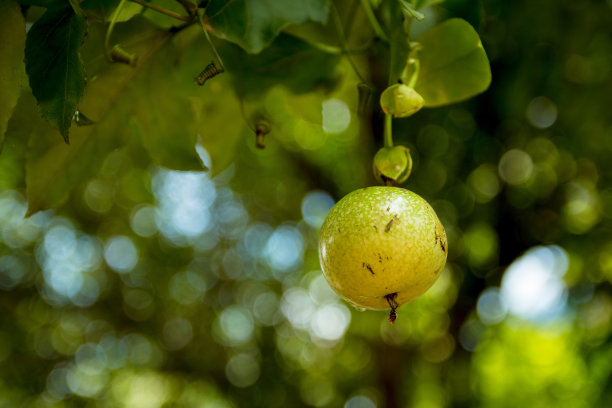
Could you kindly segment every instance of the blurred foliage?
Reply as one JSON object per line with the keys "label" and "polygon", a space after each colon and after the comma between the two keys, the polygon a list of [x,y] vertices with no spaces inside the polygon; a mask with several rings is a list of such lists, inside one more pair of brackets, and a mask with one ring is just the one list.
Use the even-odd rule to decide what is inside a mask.
{"label": "blurred foliage", "polygon": [[[255,1],[236,1],[224,9],[221,1],[211,1],[212,16],[206,22],[228,70],[199,87],[192,80],[214,57],[199,28],[141,8],[126,9],[111,38],[139,56],[137,68],[104,61],[104,33],[117,2],[88,0],[88,35],[80,50],[88,82],[77,109],[96,124],[71,127],[68,147],[57,130],[40,116],[22,64],[18,72],[9,68],[23,38],[3,34],[12,28],[2,20],[18,9],[2,3],[0,10],[0,53],[14,56],[0,59],[0,131],[6,123],[0,168],[0,407],[308,407],[603,407],[612,406],[612,125],[609,112],[612,78],[611,3],[603,0],[481,1],[403,1],[426,17],[411,24],[411,41],[447,18],[463,18],[477,30],[492,66],[490,90],[469,101],[440,108],[422,110],[410,118],[394,120],[394,141],[409,148],[414,162],[411,177],[402,185],[426,198],[436,210],[449,236],[449,259],[439,281],[422,298],[400,308],[395,326],[388,325],[385,312],[358,312],[334,295],[320,273],[317,250],[318,230],[332,204],[351,190],[375,183],[371,160],[382,143],[383,116],[375,106],[359,117],[356,67],[378,95],[388,85],[392,56],[400,52],[375,36],[360,1],[289,2],[308,14],[282,7],[283,13],[251,37],[230,18],[251,18]],[[391,34],[396,1],[369,1],[385,32]],[[253,127],[260,118],[271,123],[264,150],[256,149]],[[336,7],[351,51],[349,62],[331,16]],[[28,30],[44,14],[44,8],[22,6]],[[185,9],[171,1],[154,1],[181,14]],[[20,1],[45,7],[66,1]],[[23,89],[14,109],[17,79]]]}

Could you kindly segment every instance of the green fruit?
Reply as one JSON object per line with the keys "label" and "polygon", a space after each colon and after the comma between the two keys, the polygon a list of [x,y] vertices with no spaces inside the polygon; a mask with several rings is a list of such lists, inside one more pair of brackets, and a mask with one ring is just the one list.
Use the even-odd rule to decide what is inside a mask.
{"label": "green fruit", "polygon": [[394,84],[383,91],[380,98],[380,105],[385,114],[392,114],[394,117],[399,118],[411,116],[422,108],[424,104],[424,100],[421,95],[417,93],[414,89],[403,84]]}
{"label": "green fruit", "polygon": [[345,300],[357,307],[377,310],[392,309],[391,322],[396,307],[412,300],[424,293],[437,279],[445,264],[448,250],[445,230],[430,205],[418,195],[408,190],[394,187],[369,187],[352,192],[339,201],[330,211],[321,229],[319,241],[319,254],[322,270],[330,286]]}
{"label": "green fruit", "polygon": [[400,184],[407,180],[411,172],[413,164],[409,149],[403,146],[395,146],[391,147],[384,147],[378,150],[373,161],[373,172],[378,181],[386,185],[391,185]]}

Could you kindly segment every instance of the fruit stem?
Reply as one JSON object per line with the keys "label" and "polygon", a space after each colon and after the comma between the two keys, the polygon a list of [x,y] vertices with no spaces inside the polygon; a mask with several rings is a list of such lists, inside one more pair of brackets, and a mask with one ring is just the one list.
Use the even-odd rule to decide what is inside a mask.
{"label": "fruit stem", "polygon": [[384,129],[384,146],[387,147],[393,147],[392,130],[392,114],[386,114],[385,116]]}
{"label": "fruit stem", "polygon": [[407,86],[411,88],[414,88],[418,78],[420,70],[420,60],[416,57],[414,57],[409,59],[409,64],[411,64],[414,66],[413,71],[410,78],[408,83]]}
{"label": "fruit stem", "polygon": [[214,45],[211,40],[204,22],[204,16],[206,12],[206,6],[202,10],[198,9],[197,16],[198,16],[198,20],[205,36],[207,41],[211,47],[214,54],[220,66],[220,71],[223,72],[225,71],[225,67],[220,56],[217,51],[216,47]]}
{"label": "fruit stem", "polygon": [[397,296],[397,292],[386,295],[385,296],[385,297],[391,309],[390,313],[389,314],[388,321],[390,324],[394,324],[394,323],[397,318],[397,314],[396,310],[399,306],[396,300],[395,299]]}

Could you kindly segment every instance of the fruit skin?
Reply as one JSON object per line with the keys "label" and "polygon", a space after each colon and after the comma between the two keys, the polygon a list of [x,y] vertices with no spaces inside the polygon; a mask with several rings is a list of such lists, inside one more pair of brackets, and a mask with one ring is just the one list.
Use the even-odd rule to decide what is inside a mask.
{"label": "fruit skin", "polygon": [[339,201],[330,211],[321,229],[319,240],[319,258],[324,275],[332,288],[343,298],[356,307],[377,310],[390,309],[386,296],[397,293],[394,300],[401,306],[424,293],[437,279],[445,264],[448,250],[445,230],[431,206],[423,198],[408,190],[395,187],[369,187],[352,192]]}

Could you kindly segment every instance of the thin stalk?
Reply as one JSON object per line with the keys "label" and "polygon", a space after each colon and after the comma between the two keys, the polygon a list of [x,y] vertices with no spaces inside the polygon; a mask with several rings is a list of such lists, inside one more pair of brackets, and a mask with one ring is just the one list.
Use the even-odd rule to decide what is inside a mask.
{"label": "thin stalk", "polygon": [[386,114],[385,116],[384,129],[384,146],[387,147],[393,147],[392,130],[392,114]]}
{"label": "thin stalk", "polygon": [[386,42],[389,42],[389,39],[382,29],[372,9],[370,4],[370,0],[361,0],[361,5],[372,28],[377,36]]}
{"label": "thin stalk", "polygon": [[184,16],[156,5],[146,2],[142,0],[129,0],[140,5],[144,7],[149,8],[155,11],[163,14],[175,19],[183,21],[191,21],[192,17],[188,16]]}
{"label": "thin stalk", "polygon": [[332,12],[343,52],[346,56],[353,70],[361,82],[366,83],[365,79],[360,73],[356,65],[350,55],[347,48],[347,43],[339,13],[333,1],[331,4]]}
{"label": "thin stalk", "polygon": [[104,54],[107,61],[112,63],[115,62],[112,56],[109,48],[110,44],[110,39],[115,25],[118,17],[120,14],[122,9],[126,2],[126,0],[121,0],[115,11],[112,16],[111,20],[106,32],[104,46]]}
{"label": "thin stalk", "polygon": [[354,0],[348,13],[346,20],[346,24],[344,27],[344,31],[347,38],[349,38],[350,37],[350,33],[352,29],[355,18],[355,14],[357,10],[357,7],[359,2],[356,0]]}
{"label": "thin stalk", "polygon": [[345,53],[352,54],[356,54],[364,52],[368,50],[372,45],[372,40],[369,40],[365,43],[356,48],[348,48],[345,50],[342,48],[337,46],[326,44],[301,37],[290,32],[285,32],[285,34],[295,37],[301,41],[305,42],[314,48],[325,53],[332,55],[340,55]]}
{"label": "thin stalk", "polygon": [[413,64],[414,68],[412,74],[409,81],[407,85],[409,87],[414,88],[418,78],[420,70],[420,60],[415,58]]}
{"label": "thin stalk", "polygon": [[221,58],[216,49],[216,48],[212,42],[207,29],[204,23],[204,17],[206,10],[206,8],[205,8],[201,10],[198,10],[198,20],[203,31],[207,41],[211,47],[214,54],[219,64],[222,71],[225,71],[225,68]]}

